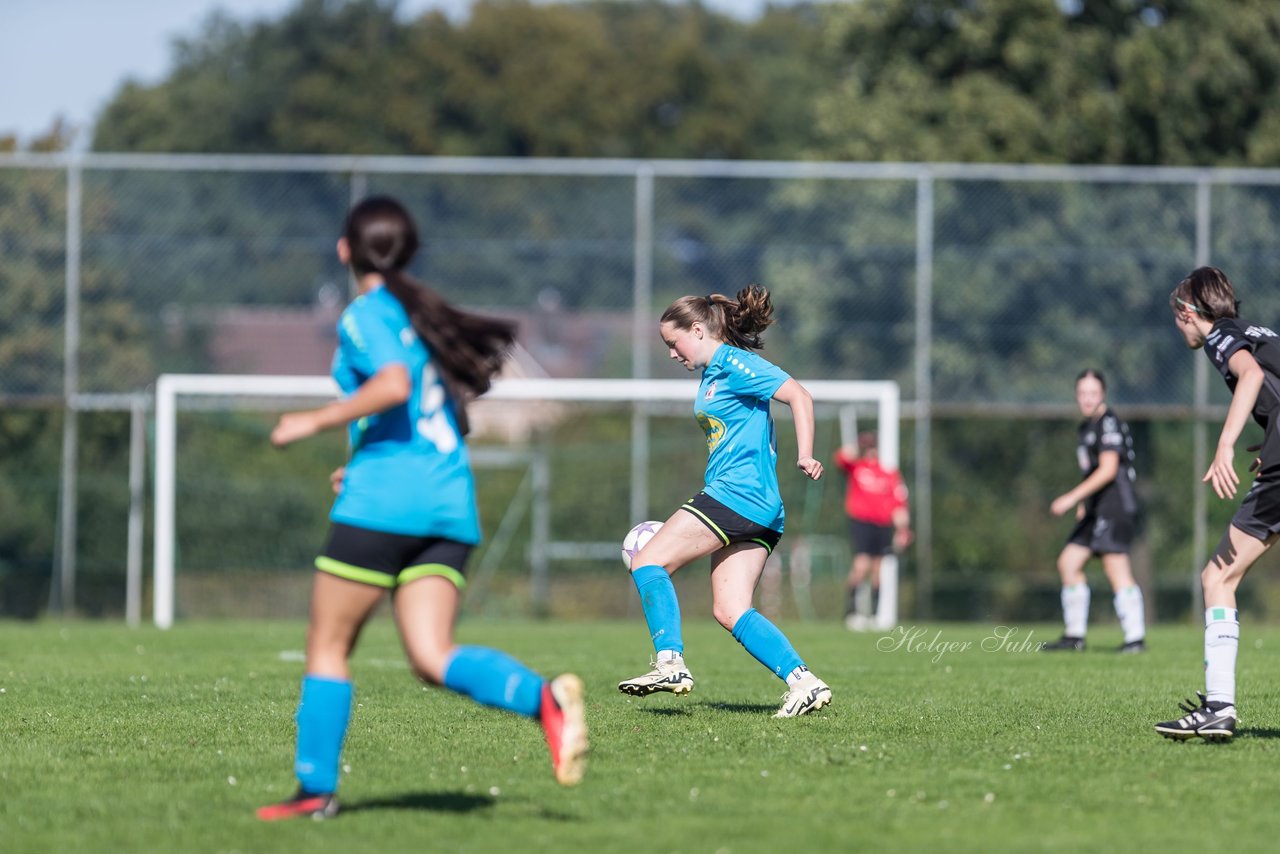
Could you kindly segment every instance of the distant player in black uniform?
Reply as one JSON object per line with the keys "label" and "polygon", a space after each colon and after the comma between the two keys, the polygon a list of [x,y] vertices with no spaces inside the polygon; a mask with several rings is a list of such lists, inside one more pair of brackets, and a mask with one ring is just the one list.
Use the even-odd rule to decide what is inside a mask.
{"label": "distant player in black uniform", "polygon": [[1084,650],[1091,593],[1083,569],[1090,557],[1099,557],[1114,593],[1114,604],[1125,638],[1118,651],[1128,653],[1145,651],[1145,625],[1143,597],[1130,568],[1129,553],[1137,510],[1133,448],[1128,426],[1106,405],[1106,384],[1102,373],[1088,368],[1076,378],[1076,402],[1084,418],[1078,428],[1077,460],[1082,474],[1081,483],[1053,500],[1050,510],[1057,517],[1075,509],[1078,520],[1058,558],[1065,629],[1062,638],[1043,647],[1047,651]]}
{"label": "distant player in black uniform", "polygon": [[1250,417],[1264,429],[1263,442],[1247,450],[1262,452],[1249,468],[1257,476],[1201,575],[1206,621],[1204,648],[1205,693],[1197,692],[1200,702],[1186,701],[1183,718],[1154,725],[1157,733],[1179,740],[1197,736],[1212,740],[1232,739],[1238,718],[1235,706],[1235,666],[1240,637],[1236,590],[1249,569],[1274,543],[1280,530],[1280,433],[1277,429],[1277,414],[1280,410],[1280,339],[1272,329],[1240,320],[1233,286],[1221,269],[1200,266],[1181,281],[1170,296],[1176,324],[1190,349],[1204,349],[1233,394],[1218,441],[1214,458],[1202,481],[1211,483],[1219,498],[1233,498],[1240,480],[1233,465],[1234,447]]}

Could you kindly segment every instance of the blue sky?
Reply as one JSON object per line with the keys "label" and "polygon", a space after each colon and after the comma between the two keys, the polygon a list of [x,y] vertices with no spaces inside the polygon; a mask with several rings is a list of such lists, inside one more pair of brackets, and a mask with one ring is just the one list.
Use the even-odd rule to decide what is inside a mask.
{"label": "blue sky", "polygon": [[[0,135],[15,133],[24,142],[49,129],[59,115],[74,128],[86,128],[126,79],[152,84],[164,78],[170,66],[173,39],[195,35],[208,15],[219,8],[242,20],[280,17],[296,0],[0,0]],[[452,16],[465,15],[470,0],[400,0],[401,11],[411,15],[429,8],[442,9]],[[703,0],[707,6],[741,16],[756,15],[766,0]]]}

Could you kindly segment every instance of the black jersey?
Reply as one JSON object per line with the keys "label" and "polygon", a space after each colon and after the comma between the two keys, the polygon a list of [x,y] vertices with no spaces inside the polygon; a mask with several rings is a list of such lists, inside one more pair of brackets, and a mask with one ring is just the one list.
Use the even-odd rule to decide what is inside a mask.
{"label": "black jersey", "polygon": [[1225,380],[1229,389],[1234,393],[1238,381],[1229,368],[1230,357],[1243,348],[1249,350],[1266,375],[1252,414],[1257,423],[1270,433],[1269,425],[1274,418],[1280,401],[1280,337],[1269,328],[1248,323],[1238,318],[1223,318],[1216,321],[1207,335],[1204,350]]}
{"label": "black jersey", "polygon": [[1234,354],[1243,349],[1248,349],[1264,372],[1264,380],[1252,411],[1253,419],[1265,430],[1261,455],[1262,464],[1257,474],[1258,479],[1272,480],[1280,477],[1280,434],[1276,429],[1276,418],[1280,408],[1280,337],[1269,328],[1249,323],[1239,318],[1221,318],[1214,323],[1206,338],[1204,350],[1224,379],[1229,389],[1234,393],[1238,379],[1229,369],[1229,361]]}
{"label": "black jersey", "polygon": [[1086,515],[1114,516],[1118,514],[1134,514],[1137,509],[1135,485],[1136,478],[1132,441],[1127,424],[1108,407],[1099,417],[1081,421],[1078,430],[1077,460],[1084,480],[1098,468],[1102,452],[1113,451],[1119,454],[1119,466],[1115,479],[1085,500]]}

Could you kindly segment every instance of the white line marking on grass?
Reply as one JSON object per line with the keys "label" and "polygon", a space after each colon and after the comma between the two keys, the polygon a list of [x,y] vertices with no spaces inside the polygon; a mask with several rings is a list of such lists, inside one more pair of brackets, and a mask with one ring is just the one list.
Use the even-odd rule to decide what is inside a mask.
{"label": "white line marking on grass", "polygon": [[[352,662],[359,667],[366,667],[396,669],[407,669],[406,661],[400,659],[360,658]],[[277,655],[278,660],[286,662],[305,662],[305,652],[300,650],[283,650]]]}

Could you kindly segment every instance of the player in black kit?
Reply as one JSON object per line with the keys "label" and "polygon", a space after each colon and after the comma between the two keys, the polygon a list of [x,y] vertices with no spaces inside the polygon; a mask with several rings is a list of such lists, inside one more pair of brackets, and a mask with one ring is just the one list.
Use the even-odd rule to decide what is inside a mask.
{"label": "player in black kit", "polygon": [[1249,468],[1256,473],[1253,483],[1201,575],[1206,621],[1204,648],[1205,692],[1197,692],[1199,704],[1189,700],[1183,705],[1184,717],[1154,725],[1157,733],[1180,741],[1195,736],[1211,740],[1228,740],[1233,737],[1238,717],[1235,705],[1235,669],[1239,639],[1239,621],[1235,591],[1253,564],[1271,547],[1280,531],[1280,434],[1277,430],[1277,414],[1280,410],[1280,339],[1272,329],[1240,320],[1233,285],[1220,269],[1200,266],[1179,283],[1169,299],[1177,327],[1190,349],[1203,348],[1233,394],[1210,468],[1203,478],[1221,499],[1233,498],[1240,482],[1233,463],[1234,447],[1250,417],[1264,429],[1263,442],[1247,450],[1262,452]]}
{"label": "player in black kit", "polygon": [[1128,653],[1145,651],[1145,624],[1143,596],[1131,572],[1129,554],[1137,510],[1133,448],[1128,426],[1106,405],[1106,381],[1100,372],[1088,368],[1076,378],[1075,395],[1083,419],[1078,428],[1077,458],[1083,479],[1074,488],[1054,499],[1050,508],[1055,517],[1076,509],[1077,522],[1057,560],[1062,583],[1062,601],[1065,627],[1063,637],[1042,647],[1045,651],[1083,650],[1091,595],[1083,569],[1090,557],[1099,557],[1114,594],[1114,606],[1125,637],[1118,651]]}

